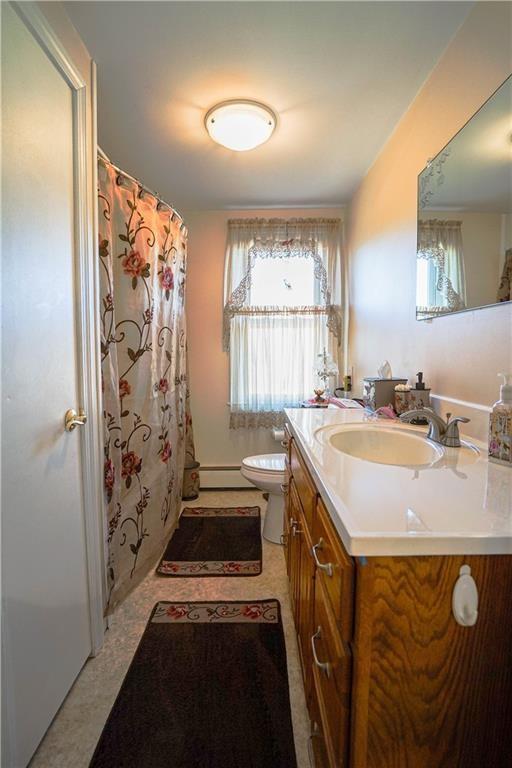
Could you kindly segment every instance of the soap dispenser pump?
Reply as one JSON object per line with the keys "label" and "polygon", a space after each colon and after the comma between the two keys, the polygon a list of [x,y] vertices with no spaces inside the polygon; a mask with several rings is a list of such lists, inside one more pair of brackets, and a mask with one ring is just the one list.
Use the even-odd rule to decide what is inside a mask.
{"label": "soap dispenser pump", "polygon": [[490,416],[489,439],[489,459],[511,467],[512,467],[512,374],[501,373],[497,375],[503,377],[504,382],[501,386],[500,391],[500,398],[494,405]]}

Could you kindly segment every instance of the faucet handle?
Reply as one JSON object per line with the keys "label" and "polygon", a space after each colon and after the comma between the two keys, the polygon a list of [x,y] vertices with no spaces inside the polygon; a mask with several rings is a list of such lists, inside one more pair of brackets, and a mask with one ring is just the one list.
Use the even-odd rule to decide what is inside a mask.
{"label": "faucet handle", "polygon": [[470,422],[470,419],[466,417],[452,417],[452,413],[447,413],[447,423],[445,433],[443,439],[443,444],[448,447],[459,447],[461,446],[458,424],[461,423],[466,423]]}
{"label": "faucet handle", "polygon": [[447,413],[447,426],[454,425],[455,425],[460,422],[461,423],[468,423],[472,420],[466,417],[453,417],[452,419],[452,415],[451,413]]}

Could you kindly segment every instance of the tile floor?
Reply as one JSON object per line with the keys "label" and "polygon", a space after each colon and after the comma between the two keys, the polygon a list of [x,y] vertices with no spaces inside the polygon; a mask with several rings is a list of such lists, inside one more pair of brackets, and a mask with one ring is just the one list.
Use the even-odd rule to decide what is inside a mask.
{"label": "tile floor", "polygon": [[[153,570],[119,608],[112,618],[101,653],[87,662],[30,763],[30,768],[86,768],[144,629],[152,607],[159,600],[176,600],[255,599],[275,597],[281,601],[283,623],[286,641],[292,715],[296,746],[298,768],[308,768],[307,740],[309,728],[296,641],[288,592],[288,584],[282,547],[263,540],[263,570],[260,576],[239,578],[231,577],[166,579],[155,575]],[[204,491],[197,500],[187,505],[214,506],[259,505],[264,515],[266,503],[258,490],[238,491]]]}

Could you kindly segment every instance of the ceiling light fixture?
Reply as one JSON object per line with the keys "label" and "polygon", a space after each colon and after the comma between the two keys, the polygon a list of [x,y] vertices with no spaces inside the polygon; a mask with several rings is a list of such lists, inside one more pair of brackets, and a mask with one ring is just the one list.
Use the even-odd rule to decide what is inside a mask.
{"label": "ceiling light fixture", "polygon": [[258,102],[247,100],[234,100],[220,103],[209,110],[205,118],[205,126],[211,138],[216,142],[229,149],[236,151],[245,151],[250,150],[266,142],[272,134],[276,125],[276,116],[269,108]]}

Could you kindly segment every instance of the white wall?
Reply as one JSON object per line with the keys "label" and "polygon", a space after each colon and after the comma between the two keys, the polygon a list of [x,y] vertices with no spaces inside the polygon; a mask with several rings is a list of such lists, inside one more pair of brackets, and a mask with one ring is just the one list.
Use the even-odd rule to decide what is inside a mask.
{"label": "white wall", "polygon": [[356,380],[373,373],[383,357],[389,359],[396,374],[411,377],[419,370],[424,370],[427,381],[442,398],[439,402],[442,411],[450,410],[471,416],[468,434],[486,439],[488,417],[485,410],[472,409],[450,400],[459,400],[487,407],[498,398],[498,371],[512,369],[512,305],[504,305],[452,315],[425,322],[415,321],[416,178],[428,159],[440,150],[512,71],[511,39],[512,3],[481,2],[475,5],[358,189],[349,209],[347,242],[350,258],[350,286],[351,296],[349,362],[354,366]]}
{"label": "white wall", "polygon": [[252,430],[229,430],[229,359],[222,346],[223,290],[224,262],[228,219],[260,217],[272,218],[313,217],[342,217],[342,209],[293,209],[245,210],[185,212],[184,216],[189,230],[187,303],[188,342],[192,409],[197,458],[204,466],[239,466],[242,458],[252,454],[282,451],[281,446],[271,439],[270,432],[264,429]]}

